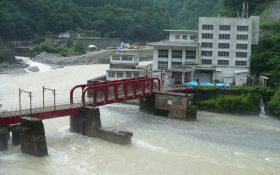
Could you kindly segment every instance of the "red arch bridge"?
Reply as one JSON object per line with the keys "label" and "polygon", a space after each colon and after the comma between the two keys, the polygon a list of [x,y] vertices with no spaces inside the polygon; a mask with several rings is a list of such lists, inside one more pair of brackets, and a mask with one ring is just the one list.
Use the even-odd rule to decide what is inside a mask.
{"label": "red arch bridge", "polygon": [[[43,106],[35,108],[32,108],[31,97],[31,92],[28,92],[20,90],[20,93],[23,92],[29,93],[30,97],[30,109],[21,109],[21,104],[19,104],[19,108],[14,110],[7,111],[0,113],[0,126],[7,126],[19,123],[22,116],[29,116],[34,118],[43,119],[47,119],[79,114],[83,106],[91,106],[95,107],[118,102],[121,102],[133,99],[141,98],[154,95],[154,91],[160,91],[160,81],[158,78],[148,77],[141,77],[137,78],[119,80],[93,83],[91,84],[84,84],[78,85],[72,88],[70,92],[70,102],[64,104],[56,105],[54,97],[54,104],[50,106]],[[78,102],[74,102],[74,94],[77,89],[82,89],[82,94],[80,99]],[[91,98],[86,98],[87,95],[91,96]],[[55,96],[55,90],[51,90],[54,92]]]}

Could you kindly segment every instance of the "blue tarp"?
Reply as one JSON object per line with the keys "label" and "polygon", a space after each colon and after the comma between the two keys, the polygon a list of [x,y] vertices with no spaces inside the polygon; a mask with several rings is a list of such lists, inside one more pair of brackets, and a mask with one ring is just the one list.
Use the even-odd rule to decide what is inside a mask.
{"label": "blue tarp", "polygon": [[227,84],[222,83],[218,83],[214,84],[207,82],[198,83],[194,81],[190,81],[192,82],[188,82],[184,84],[184,86],[189,87],[203,86],[204,87],[210,86],[223,87],[230,87],[230,86],[227,82]]}
{"label": "blue tarp", "polygon": [[193,81],[189,82],[188,82],[183,85],[189,87],[194,87],[199,85],[197,82]]}
{"label": "blue tarp", "polygon": [[229,87],[231,86],[227,83],[228,84],[220,83],[216,83],[215,86],[220,87]]}
{"label": "blue tarp", "polygon": [[214,84],[207,82],[203,82],[198,85],[202,86],[214,86]]}

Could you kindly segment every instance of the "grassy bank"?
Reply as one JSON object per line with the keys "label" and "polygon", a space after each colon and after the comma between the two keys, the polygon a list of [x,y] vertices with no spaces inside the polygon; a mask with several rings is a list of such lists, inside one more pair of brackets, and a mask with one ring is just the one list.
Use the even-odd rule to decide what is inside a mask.
{"label": "grassy bank", "polygon": [[86,53],[86,48],[80,43],[76,43],[78,44],[73,45],[69,43],[65,43],[65,44],[58,45],[47,43],[43,42],[45,43],[41,43],[32,47],[32,50],[36,55],[41,53],[44,52],[51,53],[55,53],[59,54],[63,56],[74,56],[81,55]]}
{"label": "grassy bank", "polygon": [[[280,92],[278,99],[275,99],[273,104],[271,102],[277,94],[273,89],[256,86],[251,86],[249,87],[234,87],[230,89],[223,89],[215,87],[200,87],[195,89],[196,95],[197,95],[196,99],[196,103],[199,109],[204,110],[218,112],[236,113],[247,114],[258,114],[260,111],[259,106],[261,97],[263,99],[265,104],[271,104],[271,106],[278,104],[279,108],[280,110],[280,104],[276,101],[280,102]],[[275,107],[269,108],[271,109]]]}

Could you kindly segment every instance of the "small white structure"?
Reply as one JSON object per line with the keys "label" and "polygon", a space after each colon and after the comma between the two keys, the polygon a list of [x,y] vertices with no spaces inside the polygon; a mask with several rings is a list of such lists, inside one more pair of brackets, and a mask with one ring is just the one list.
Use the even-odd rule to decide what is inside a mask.
{"label": "small white structure", "polygon": [[110,68],[111,69],[107,70],[106,76],[106,80],[117,80],[130,78],[143,77],[144,75],[144,70],[142,69],[137,69],[137,67],[139,64],[139,59],[137,55],[136,54],[128,53],[114,53],[110,55]]}

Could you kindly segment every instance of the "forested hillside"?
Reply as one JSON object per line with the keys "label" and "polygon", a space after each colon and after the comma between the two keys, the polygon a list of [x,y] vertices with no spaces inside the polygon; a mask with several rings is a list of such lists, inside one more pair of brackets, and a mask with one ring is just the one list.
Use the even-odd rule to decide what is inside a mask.
{"label": "forested hillside", "polygon": [[130,40],[139,41],[157,40],[161,38],[161,33],[164,28],[178,28],[191,29],[196,28],[198,16],[210,16],[215,13],[219,0],[129,0],[19,0],[0,0],[0,38],[9,40],[30,39],[39,36],[44,36],[50,34],[56,34],[70,30],[78,31],[89,36],[100,36],[119,37]]}

